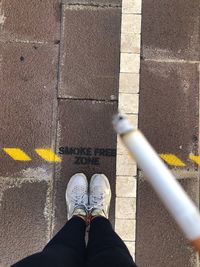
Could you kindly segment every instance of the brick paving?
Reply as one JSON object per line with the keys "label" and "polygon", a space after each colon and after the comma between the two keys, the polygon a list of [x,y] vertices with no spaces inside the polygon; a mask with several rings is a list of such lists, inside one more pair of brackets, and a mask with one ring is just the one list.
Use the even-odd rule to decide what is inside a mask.
{"label": "brick paving", "polygon": [[[119,108],[122,113],[126,115],[132,123],[136,130],[138,126],[139,94],[140,59],[141,14],[141,1],[136,1],[128,0],[126,1],[122,1],[122,21],[121,25],[120,68],[119,95]],[[130,156],[127,150],[121,143],[120,139],[118,139],[117,146],[116,177],[116,194],[115,229],[124,241],[135,259],[136,225],[136,184],[137,168],[136,164]]]}

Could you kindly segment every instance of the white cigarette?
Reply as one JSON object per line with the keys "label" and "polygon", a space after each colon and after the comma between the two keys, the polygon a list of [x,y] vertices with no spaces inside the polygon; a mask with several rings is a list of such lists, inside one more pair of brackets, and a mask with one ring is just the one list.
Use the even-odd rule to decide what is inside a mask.
{"label": "white cigarette", "polygon": [[133,156],[139,166],[143,171],[147,179],[161,199],[168,210],[174,218],[182,230],[185,235],[192,243],[199,252],[200,250],[200,215],[198,210],[194,204],[169,170],[152,147],[144,136],[139,130],[135,130],[129,122],[129,121],[120,115],[119,115],[114,118],[113,123],[116,130],[120,135],[123,142],[127,148]]}

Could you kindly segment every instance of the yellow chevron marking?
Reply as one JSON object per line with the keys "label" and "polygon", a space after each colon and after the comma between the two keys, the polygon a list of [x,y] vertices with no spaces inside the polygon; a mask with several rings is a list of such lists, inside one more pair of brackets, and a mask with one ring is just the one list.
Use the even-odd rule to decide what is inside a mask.
{"label": "yellow chevron marking", "polygon": [[174,166],[182,167],[186,166],[184,162],[181,161],[178,157],[173,154],[160,154],[160,157],[168,164]]}
{"label": "yellow chevron marking", "polygon": [[39,148],[34,150],[36,151],[36,153],[45,160],[51,162],[61,162],[61,158],[54,153],[51,149],[47,149]]}
{"label": "yellow chevron marking", "polygon": [[189,155],[189,158],[193,161],[199,165],[200,165],[200,156]]}
{"label": "yellow chevron marking", "polygon": [[4,151],[12,158],[17,161],[30,161],[31,159],[24,151],[18,148],[3,148]]}

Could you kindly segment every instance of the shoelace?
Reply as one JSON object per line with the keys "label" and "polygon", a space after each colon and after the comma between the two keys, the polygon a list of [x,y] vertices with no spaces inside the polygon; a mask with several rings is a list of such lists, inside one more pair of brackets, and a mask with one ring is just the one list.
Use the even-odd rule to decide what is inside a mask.
{"label": "shoelace", "polygon": [[87,210],[87,206],[84,202],[83,204],[83,196],[84,198],[83,194],[81,197],[76,197],[74,200],[74,210],[79,209],[77,208],[84,209],[86,212]]}
{"label": "shoelace", "polygon": [[72,199],[72,200],[74,203],[75,208],[81,206],[86,206],[84,203],[84,199],[85,195],[84,193],[82,194],[78,194],[76,191],[76,189],[74,189],[74,192],[72,192],[74,196]]}
{"label": "shoelace", "polygon": [[90,212],[91,210],[96,208],[97,209],[102,209],[103,207],[103,203],[104,195],[103,193],[99,193],[92,197],[92,199],[93,205],[89,208]]}
{"label": "shoelace", "polygon": [[74,202],[74,209],[79,208],[83,208],[88,212],[89,212],[95,209],[101,209],[103,208],[103,204],[104,194],[100,192],[96,193],[92,198],[93,205],[92,206],[88,204],[87,206],[84,202],[84,194],[77,194],[76,189],[74,193],[74,198],[72,199]]}

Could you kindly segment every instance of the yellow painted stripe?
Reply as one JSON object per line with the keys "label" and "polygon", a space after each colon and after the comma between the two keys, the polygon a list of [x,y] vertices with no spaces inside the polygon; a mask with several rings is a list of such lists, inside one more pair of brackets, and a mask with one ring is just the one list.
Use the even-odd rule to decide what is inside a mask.
{"label": "yellow painted stripe", "polygon": [[4,151],[12,158],[17,161],[30,161],[31,159],[24,151],[18,148],[3,148]]}
{"label": "yellow painted stripe", "polygon": [[168,164],[172,166],[175,166],[182,167],[186,166],[184,162],[179,159],[178,157],[173,154],[160,154],[160,157]]}
{"label": "yellow painted stripe", "polygon": [[61,158],[56,155],[51,149],[47,149],[39,148],[34,150],[36,151],[36,153],[45,160],[51,162],[61,162]]}
{"label": "yellow painted stripe", "polygon": [[199,165],[200,165],[200,156],[189,155],[189,158],[193,161]]}

